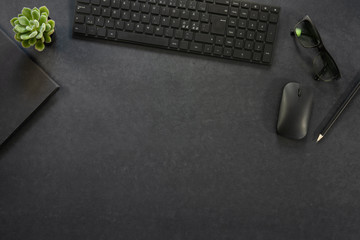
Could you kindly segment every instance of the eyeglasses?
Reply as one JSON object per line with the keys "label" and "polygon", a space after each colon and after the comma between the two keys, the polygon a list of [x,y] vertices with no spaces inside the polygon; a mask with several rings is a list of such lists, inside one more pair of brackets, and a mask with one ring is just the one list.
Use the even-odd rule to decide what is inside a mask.
{"label": "eyeglasses", "polygon": [[295,37],[301,45],[305,48],[318,48],[319,53],[313,60],[313,66],[315,75],[313,79],[318,80],[326,81],[326,82],[339,79],[341,76],[340,72],[334,60],[326,49],[322,41],[319,33],[309,16],[305,16],[303,19],[296,24],[294,30],[291,30],[291,35]]}

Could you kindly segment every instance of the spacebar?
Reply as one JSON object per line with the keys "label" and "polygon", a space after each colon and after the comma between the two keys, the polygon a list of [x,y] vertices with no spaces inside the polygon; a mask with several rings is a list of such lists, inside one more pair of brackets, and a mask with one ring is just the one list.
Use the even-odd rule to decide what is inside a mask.
{"label": "spacebar", "polygon": [[140,43],[145,44],[149,44],[158,46],[162,46],[167,47],[168,45],[168,39],[164,38],[151,36],[142,34],[139,34],[128,32],[117,31],[117,36],[118,40],[122,40]]}

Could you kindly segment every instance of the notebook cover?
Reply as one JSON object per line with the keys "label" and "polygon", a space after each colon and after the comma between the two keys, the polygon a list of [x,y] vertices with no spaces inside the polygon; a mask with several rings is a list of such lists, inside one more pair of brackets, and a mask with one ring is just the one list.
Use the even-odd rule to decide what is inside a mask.
{"label": "notebook cover", "polygon": [[0,145],[2,145],[5,141],[31,114],[50,96],[60,87],[36,64],[16,45],[15,40],[10,39],[0,28]]}

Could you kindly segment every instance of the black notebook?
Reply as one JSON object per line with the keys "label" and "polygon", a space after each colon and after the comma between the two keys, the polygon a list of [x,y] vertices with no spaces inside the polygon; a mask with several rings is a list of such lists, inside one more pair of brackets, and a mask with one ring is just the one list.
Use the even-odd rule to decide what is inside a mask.
{"label": "black notebook", "polygon": [[47,74],[24,53],[16,44],[13,39],[10,38],[0,29],[0,145],[2,145],[7,138],[51,95],[56,91],[59,87]]}

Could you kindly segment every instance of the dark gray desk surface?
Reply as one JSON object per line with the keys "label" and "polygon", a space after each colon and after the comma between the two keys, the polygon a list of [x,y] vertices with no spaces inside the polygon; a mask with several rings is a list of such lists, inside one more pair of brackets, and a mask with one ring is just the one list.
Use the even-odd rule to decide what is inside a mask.
{"label": "dark gray desk surface", "polygon": [[[257,0],[282,7],[273,66],[267,67],[172,52],[127,44],[113,44],[76,40],[71,37],[74,1],[7,1],[0,2],[0,27],[12,35],[9,21],[24,5],[39,6],[46,4],[51,11],[51,17],[56,20],[57,39],[55,44],[42,53],[26,50],[62,87],[0,151],[0,239],[7,239],[187,239],[360,239],[360,223],[360,97],[357,96],[323,142],[316,145],[312,140],[312,134],[330,108],[359,70],[360,4],[359,0],[337,1],[330,0],[276,1]],[[309,135],[305,141],[296,142],[279,137],[274,133],[282,85],[289,81],[296,81],[313,86],[315,93],[315,103]],[[313,82],[307,62],[299,55],[288,30],[305,14],[309,14],[317,26],[327,47],[339,65],[343,79],[337,83]]]}

